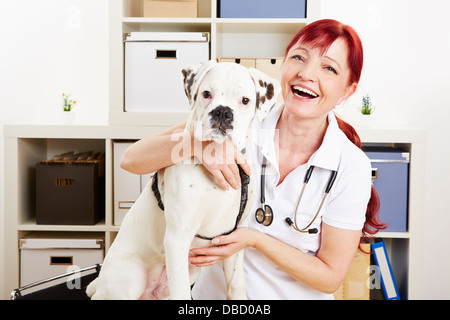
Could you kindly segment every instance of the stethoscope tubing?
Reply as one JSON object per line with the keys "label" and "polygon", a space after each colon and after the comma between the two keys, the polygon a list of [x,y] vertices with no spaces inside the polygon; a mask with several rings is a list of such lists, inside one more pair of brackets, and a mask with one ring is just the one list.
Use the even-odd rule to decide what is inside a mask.
{"label": "stethoscope tubing", "polygon": [[[295,230],[301,233],[305,233],[314,234],[318,233],[317,228],[309,229],[314,222],[317,218],[330,191],[336,179],[337,171],[333,170],[332,171],[323,196],[318,208],[316,212],[314,217],[307,226],[303,228],[299,228],[297,224],[297,215],[300,204],[303,197],[304,192],[314,170],[315,166],[310,166],[306,172],[302,189],[298,199],[294,213],[294,222],[289,217],[285,219],[288,225],[292,227]],[[262,168],[261,175],[261,207],[257,209],[255,213],[255,217],[258,223],[268,226],[272,223],[273,219],[273,211],[271,207],[265,204],[265,172],[267,164],[267,159],[263,156]]]}

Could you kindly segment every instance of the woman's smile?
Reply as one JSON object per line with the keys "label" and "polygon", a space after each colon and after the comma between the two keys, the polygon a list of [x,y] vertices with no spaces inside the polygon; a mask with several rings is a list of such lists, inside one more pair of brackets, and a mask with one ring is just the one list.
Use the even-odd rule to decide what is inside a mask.
{"label": "woman's smile", "polygon": [[291,88],[292,94],[299,98],[308,100],[315,99],[319,97],[319,94],[315,92],[311,89],[303,85],[292,85]]}

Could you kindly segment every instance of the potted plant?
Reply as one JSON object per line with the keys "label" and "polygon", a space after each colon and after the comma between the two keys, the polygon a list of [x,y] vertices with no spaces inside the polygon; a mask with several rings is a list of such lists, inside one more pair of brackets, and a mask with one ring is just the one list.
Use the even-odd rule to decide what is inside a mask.
{"label": "potted plant", "polygon": [[372,102],[370,97],[368,94],[362,97],[362,104],[360,108],[361,120],[361,125],[367,127],[368,125],[369,127],[372,122],[373,118],[373,113],[375,109],[372,104]]}
{"label": "potted plant", "polygon": [[69,124],[73,123],[75,118],[75,114],[73,110],[75,105],[78,102],[70,98],[71,94],[67,94],[63,93],[62,96],[63,100],[63,104],[62,105],[65,121],[68,125]]}

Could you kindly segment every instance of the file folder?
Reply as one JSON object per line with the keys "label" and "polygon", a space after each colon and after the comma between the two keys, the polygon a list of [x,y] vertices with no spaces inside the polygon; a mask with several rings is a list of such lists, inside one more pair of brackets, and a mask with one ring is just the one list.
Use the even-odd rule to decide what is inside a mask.
{"label": "file folder", "polygon": [[371,244],[372,251],[377,265],[379,270],[383,292],[386,300],[400,300],[400,296],[397,287],[388,255],[383,241],[377,243]]}

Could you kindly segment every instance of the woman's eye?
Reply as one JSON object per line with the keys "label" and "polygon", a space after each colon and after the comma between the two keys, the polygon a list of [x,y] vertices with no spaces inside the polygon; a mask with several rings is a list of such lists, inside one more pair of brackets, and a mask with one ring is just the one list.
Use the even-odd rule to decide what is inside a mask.
{"label": "woman's eye", "polygon": [[294,55],[293,57],[292,55],[292,59],[300,61],[304,61],[304,58],[302,56],[298,55]]}
{"label": "woman's eye", "polygon": [[248,104],[250,100],[248,98],[244,97],[242,99],[242,104],[247,105]]}
{"label": "woman's eye", "polygon": [[211,93],[208,91],[204,91],[202,94],[204,99],[208,99],[211,98]]}
{"label": "woman's eye", "polygon": [[329,66],[325,67],[325,69],[332,72],[337,75],[337,71],[333,68]]}

